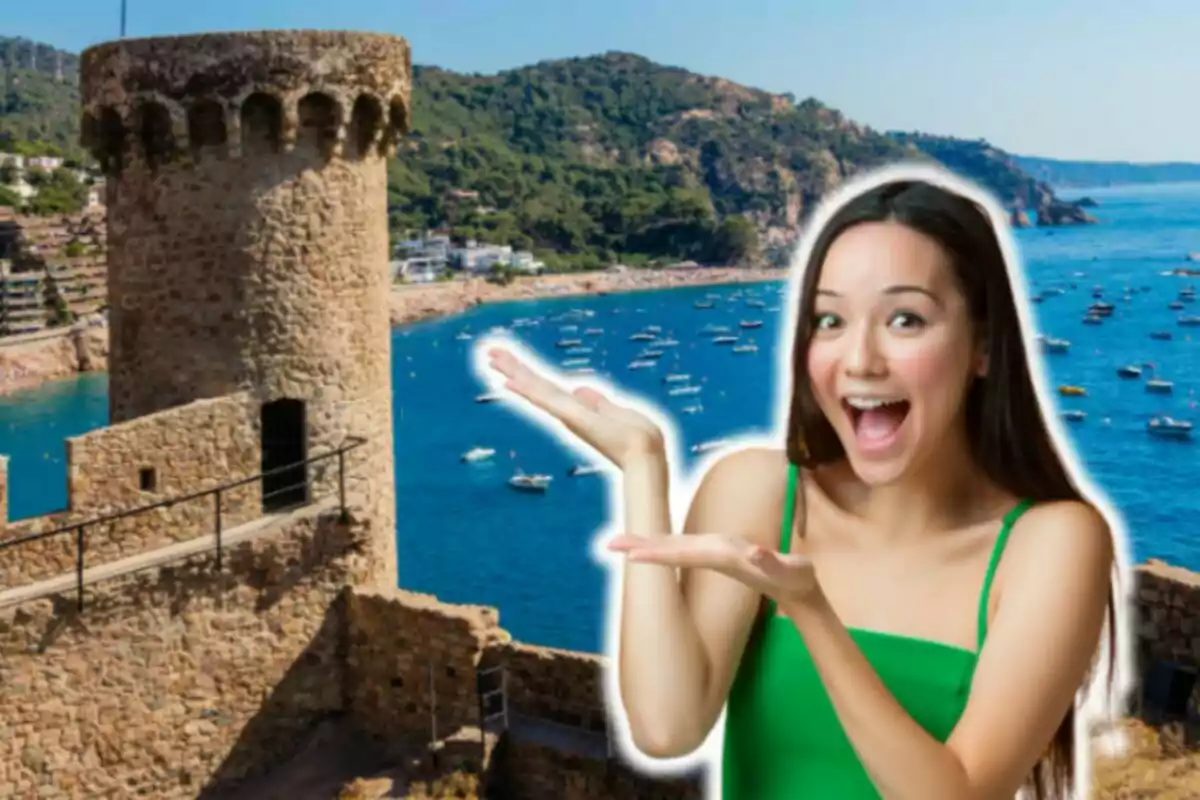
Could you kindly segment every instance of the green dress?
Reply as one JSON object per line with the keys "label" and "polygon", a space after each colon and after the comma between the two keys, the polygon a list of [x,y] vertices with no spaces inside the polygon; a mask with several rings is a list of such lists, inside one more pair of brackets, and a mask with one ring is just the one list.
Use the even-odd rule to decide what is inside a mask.
{"label": "green dress", "polygon": [[[802,638],[791,620],[777,613],[770,603],[744,653],[728,698],[725,720],[721,799],[726,800],[862,800],[881,797],[849,741]],[[852,627],[849,632],[888,689],[915,720],[940,742],[946,740],[965,709],[978,653],[952,644]],[[1015,520],[1032,504],[1024,499],[1005,516],[984,578],[978,610],[978,646],[986,636],[987,600],[997,564]],[[790,545],[799,469],[790,465],[780,548],[785,553]]]}

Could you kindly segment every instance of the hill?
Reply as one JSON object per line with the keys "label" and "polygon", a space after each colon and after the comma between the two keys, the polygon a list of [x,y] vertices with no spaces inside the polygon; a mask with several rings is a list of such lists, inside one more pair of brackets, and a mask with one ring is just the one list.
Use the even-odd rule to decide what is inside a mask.
{"label": "hill", "polygon": [[1116,185],[1147,183],[1200,182],[1200,163],[1176,162],[1142,163],[1111,161],[1070,161],[1027,156],[1014,156],[1015,163],[1022,169],[1038,179],[1056,187],[1098,187]]}
{"label": "hill", "polygon": [[[635,54],[612,52],[601,55],[544,62],[491,75],[466,75],[431,66],[415,66],[412,131],[389,164],[389,213],[396,236],[429,228],[447,228],[460,238],[472,237],[536,250],[548,261],[576,265],[686,258],[711,262],[753,260],[760,249],[770,250],[789,242],[805,212],[830,188],[860,169],[903,158],[934,158],[989,186],[1011,207],[1049,208],[1054,194],[994,147],[962,158],[955,140],[944,137],[886,135],[850,120],[814,98],[802,101],[649,61]],[[27,54],[8,70],[18,78],[0,114],[0,136],[19,144],[66,148],[75,142],[78,119],[73,56],[27,42],[17,49]]]}
{"label": "hill", "polygon": [[0,88],[0,149],[35,154],[60,154],[76,159],[84,157],[78,142],[78,55],[20,37],[0,37]]}

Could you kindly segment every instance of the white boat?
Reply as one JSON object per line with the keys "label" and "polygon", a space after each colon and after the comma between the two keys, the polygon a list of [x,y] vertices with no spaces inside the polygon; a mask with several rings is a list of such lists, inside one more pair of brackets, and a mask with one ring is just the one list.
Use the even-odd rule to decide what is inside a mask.
{"label": "white boat", "polygon": [[1165,394],[1172,393],[1174,384],[1171,381],[1153,378],[1146,381],[1145,387],[1147,392]]}
{"label": "white boat", "polygon": [[690,447],[690,452],[694,454],[700,454],[723,447],[728,443],[723,439],[716,439],[698,443]]}
{"label": "white boat", "polygon": [[1070,409],[1062,412],[1062,419],[1075,422],[1082,421],[1086,418],[1086,412],[1078,409]]}
{"label": "white boat", "polygon": [[744,329],[749,329],[762,327],[763,323],[761,320],[741,320],[738,326]]}
{"label": "white boat", "polygon": [[683,413],[692,414],[701,413],[703,410],[703,404],[693,404],[682,407],[681,410]]}
{"label": "white boat", "polygon": [[591,375],[596,374],[596,370],[592,367],[588,366],[578,367],[569,369],[567,374],[576,375]]}
{"label": "white boat", "polygon": [[1071,344],[1068,340],[1044,336],[1039,336],[1038,340],[1041,345],[1043,351],[1047,353],[1065,353],[1069,351]]}
{"label": "white boat", "polygon": [[571,358],[563,360],[560,365],[565,368],[569,368],[585,366],[590,363],[590,359],[585,357],[583,358]]}
{"label": "white boat", "polygon": [[1186,315],[1178,317],[1178,325],[1183,326],[1200,326],[1200,316],[1192,315]]}
{"label": "white boat", "polygon": [[630,336],[630,341],[654,341],[657,337],[654,333],[646,332],[638,332]]}
{"label": "white boat", "polygon": [[456,340],[463,341],[471,340],[473,337],[469,332],[463,331],[456,335]]}
{"label": "white boat", "polygon": [[569,468],[568,475],[573,477],[578,476],[582,476],[599,473],[602,470],[600,466],[588,464],[578,464]]}
{"label": "white boat", "polygon": [[560,339],[556,344],[557,347],[562,348],[571,348],[576,347],[582,344],[582,340],[575,338]]}
{"label": "white boat", "polygon": [[1131,364],[1117,368],[1117,375],[1124,378],[1137,378],[1142,375],[1143,367],[1139,365]]}
{"label": "white boat", "polygon": [[1186,439],[1190,437],[1193,427],[1191,422],[1183,420],[1177,420],[1165,415],[1152,418],[1147,424],[1147,430],[1150,435],[1162,438],[1181,439]]}
{"label": "white boat", "polygon": [[629,363],[628,368],[631,369],[639,369],[650,368],[656,366],[658,362],[656,360],[644,359],[638,359]]}
{"label": "white boat", "polygon": [[701,391],[702,387],[698,385],[686,385],[684,386],[674,387],[668,390],[668,396],[678,396],[693,395],[697,394]]}
{"label": "white boat", "polygon": [[753,342],[750,342],[745,344],[736,345],[731,349],[735,353],[751,353],[758,352],[758,348],[757,344]]}
{"label": "white boat", "polygon": [[585,335],[601,335],[605,332],[603,328],[589,328],[584,331]]}
{"label": "white boat", "polygon": [[500,395],[496,393],[483,393],[475,396],[475,402],[480,403],[488,403],[497,401],[501,399]]}
{"label": "white boat", "polygon": [[578,346],[572,347],[566,349],[565,353],[572,356],[577,355],[587,355],[593,353],[594,348],[587,346]]}
{"label": "white boat", "polygon": [[659,348],[679,346],[680,342],[673,338],[668,338],[664,339],[659,339],[652,343],[652,347]]}
{"label": "white boat", "polygon": [[691,375],[686,373],[670,373],[663,377],[663,383],[671,383],[686,382],[690,380]]}
{"label": "white boat", "polygon": [[474,447],[463,453],[461,457],[461,461],[466,462],[475,462],[489,459],[495,455],[495,449],[486,447]]}
{"label": "white boat", "polygon": [[728,344],[732,344],[738,341],[738,337],[730,335],[715,336],[712,343],[719,345]]}
{"label": "white boat", "polygon": [[553,478],[549,475],[543,474],[527,474],[518,470],[514,475],[509,478],[508,485],[512,488],[519,491],[534,492],[545,492]]}

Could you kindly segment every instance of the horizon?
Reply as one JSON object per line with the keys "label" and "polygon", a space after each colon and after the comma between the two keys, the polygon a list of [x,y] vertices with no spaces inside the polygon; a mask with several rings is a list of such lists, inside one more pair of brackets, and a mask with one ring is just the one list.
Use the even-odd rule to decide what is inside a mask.
{"label": "horizon", "polygon": [[[761,0],[732,9],[713,0],[613,0],[603,8],[563,6],[544,0],[515,0],[502,10],[480,0],[414,0],[399,10],[375,0],[342,0],[335,9],[312,1],[261,0],[254,4],[215,0],[206,6],[128,7],[127,39],[262,29],[333,29],[394,33],[411,42],[415,64],[469,74],[491,75],[540,63],[620,52],[771,93],[813,98],[876,131],[917,131],[967,140],[982,139],[1012,155],[1061,161],[1144,165],[1200,164],[1200,144],[1188,133],[1200,123],[1200,110],[1180,99],[1189,96],[1188,75],[1200,73],[1200,55],[1189,40],[1187,18],[1200,23],[1200,7],[1178,0],[1167,0],[1155,18],[1117,2],[1065,0],[1050,11],[1029,0],[965,11],[948,0],[929,0],[919,8],[899,8],[882,0],[813,0],[800,10],[780,0]],[[120,0],[101,6],[83,0],[61,0],[54,15],[23,4],[7,11],[5,27],[11,34],[77,54],[90,45],[119,38]]]}

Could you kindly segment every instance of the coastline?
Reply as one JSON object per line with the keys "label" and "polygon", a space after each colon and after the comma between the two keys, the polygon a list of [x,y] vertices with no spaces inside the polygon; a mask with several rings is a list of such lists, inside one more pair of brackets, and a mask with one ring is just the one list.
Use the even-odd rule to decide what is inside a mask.
{"label": "coastline", "polygon": [[[787,269],[744,267],[678,269],[629,269],[625,271],[602,271],[517,277],[509,285],[501,286],[476,277],[439,282],[393,286],[389,300],[390,321],[393,327],[460,313],[478,305],[513,300],[596,295],[600,294],[787,279]],[[107,369],[108,341],[107,324],[83,329],[67,329],[43,334],[0,338],[0,396],[39,386],[46,382],[85,372],[101,372]]]}

